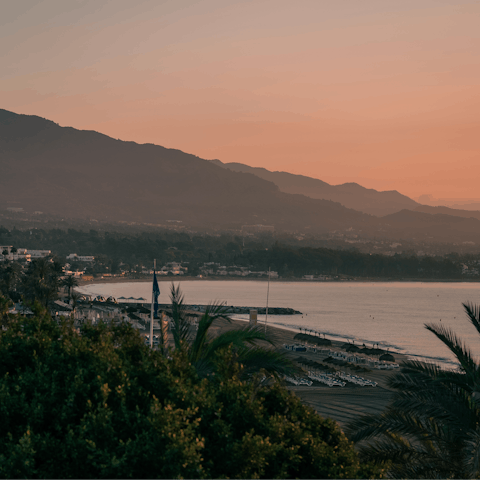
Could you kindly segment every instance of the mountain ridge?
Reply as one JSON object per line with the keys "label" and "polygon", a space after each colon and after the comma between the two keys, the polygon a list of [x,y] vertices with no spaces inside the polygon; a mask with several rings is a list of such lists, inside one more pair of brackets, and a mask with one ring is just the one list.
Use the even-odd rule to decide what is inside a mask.
{"label": "mountain ridge", "polygon": [[0,203],[20,202],[27,208],[58,214],[122,221],[136,221],[161,223],[171,220],[179,220],[188,225],[233,228],[240,228],[244,224],[274,224],[278,229],[291,231],[309,229],[316,232],[325,232],[332,228],[343,228],[344,224],[360,222],[369,217],[330,201],[314,200],[302,195],[289,195],[279,191],[276,185],[249,173],[232,172],[193,155],[160,146],[117,140],[94,131],[77,130],[71,127],[61,127],[51,121],[39,117],[19,115],[4,110],[0,112],[0,161],[3,174],[0,179]]}
{"label": "mountain ridge", "polygon": [[354,182],[350,182],[338,185],[332,185],[322,180],[307,176],[278,171],[270,171],[261,167],[252,167],[236,162],[224,163],[219,160],[212,160],[216,165],[236,171],[251,173],[276,184],[280,190],[286,193],[301,193],[313,198],[335,201],[340,203],[348,208],[353,208],[362,212],[378,216],[387,215],[405,208],[413,209],[420,205],[415,201],[395,190],[381,191],[366,188]]}
{"label": "mountain ridge", "polygon": [[[276,184],[250,172],[236,172],[182,151],[151,144],[140,144],[115,139],[94,131],[78,130],[72,127],[62,127],[51,121],[34,116],[20,115],[0,109],[0,208],[21,207],[28,211],[42,211],[49,214],[82,219],[95,219],[99,221],[148,223],[161,225],[173,220],[193,229],[240,230],[243,225],[274,225],[275,231],[342,235],[387,239],[408,238],[447,242],[476,241],[480,236],[480,219],[474,218],[469,211],[467,218],[447,213],[428,213],[404,209],[380,218],[345,206],[332,200],[314,199],[303,194],[282,192]],[[365,191],[364,187],[351,185],[344,188]]]}

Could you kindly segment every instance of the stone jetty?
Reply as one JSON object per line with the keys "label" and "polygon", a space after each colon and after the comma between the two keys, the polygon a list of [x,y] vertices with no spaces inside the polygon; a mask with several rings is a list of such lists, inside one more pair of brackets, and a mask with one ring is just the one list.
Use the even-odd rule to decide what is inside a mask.
{"label": "stone jetty", "polygon": [[[256,310],[258,315],[266,315],[266,307],[255,307],[233,306],[225,306],[225,312],[229,314],[243,314],[248,315],[250,312],[250,310]],[[291,308],[269,307],[268,312],[269,315],[301,315],[302,312],[295,310]],[[207,305],[193,305],[185,305],[187,310],[192,311],[205,312]],[[169,304],[159,304],[159,309],[168,309],[172,306]]]}

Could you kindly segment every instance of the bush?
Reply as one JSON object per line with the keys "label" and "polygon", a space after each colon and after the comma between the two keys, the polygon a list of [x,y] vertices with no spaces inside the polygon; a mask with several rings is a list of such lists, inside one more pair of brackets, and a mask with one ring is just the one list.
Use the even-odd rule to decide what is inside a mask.
{"label": "bush", "polygon": [[348,478],[380,475],[380,471],[360,463],[352,446],[333,421],[323,419],[280,386],[263,387],[257,382],[246,383],[238,379],[241,366],[232,361],[231,351],[227,350],[218,355],[219,371],[213,378],[200,380],[184,356],[175,353],[170,360],[145,346],[137,333],[128,326],[85,326],[81,336],[68,322],[59,326],[44,315],[32,319],[18,318],[10,321],[9,328],[0,334],[0,413],[2,420],[0,428],[0,477],[57,478],[198,478],[255,477]]}

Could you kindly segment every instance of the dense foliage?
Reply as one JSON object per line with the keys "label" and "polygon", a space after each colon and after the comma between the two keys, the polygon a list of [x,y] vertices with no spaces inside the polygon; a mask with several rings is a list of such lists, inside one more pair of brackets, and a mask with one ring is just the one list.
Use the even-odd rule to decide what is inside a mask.
{"label": "dense foliage", "polygon": [[28,231],[10,230],[0,227],[0,245],[13,245],[19,248],[50,249],[55,256],[64,257],[71,253],[96,256],[96,263],[88,266],[87,273],[118,273],[122,269],[129,271],[143,265],[151,268],[152,259],[156,258],[159,266],[173,261],[188,264],[188,274],[198,275],[199,269],[205,262],[216,262],[222,265],[234,265],[248,267],[256,271],[266,271],[269,267],[284,277],[310,275],[341,275],[365,277],[414,278],[461,278],[462,262],[476,262],[480,259],[471,255],[418,256],[413,253],[404,253],[391,256],[378,254],[362,253],[354,249],[332,249],[318,246],[318,242],[294,241],[288,236],[276,240],[271,236],[259,238],[224,235],[199,235],[175,232],[147,232],[131,234],[110,232],[53,229],[49,230],[35,229]]}
{"label": "dense foliage", "polygon": [[[459,362],[460,370],[456,371],[445,370],[437,365],[411,361],[405,363],[401,371],[390,379],[390,384],[397,392],[390,406],[380,415],[365,416],[354,421],[349,427],[351,437],[358,443],[363,458],[383,466],[389,465],[389,476],[396,478],[480,478],[480,364],[478,360],[455,333],[443,325],[427,324],[427,328],[451,351]],[[464,304],[468,318],[480,335],[480,307],[469,304]]]}
{"label": "dense foliage", "polygon": [[[58,292],[59,288],[62,283],[60,277],[63,275],[62,266],[56,258],[46,257],[33,260],[25,266],[17,262],[11,262],[7,261],[0,264],[0,294],[14,301],[20,301],[22,298],[31,304],[36,300],[46,307],[48,306],[50,302],[58,298]],[[72,278],[64,281],[64,285],[77,284],[76,280]]]}
{"label": "dense foliage", "polygon": [[263,387],[259,381],[244,382],[240,379],[241,365],[232,360],[232,350],[225,349],[217,354],[218,367],[216,376],[201,380],[183,353],[177,352],[169,359],[145,347],[137,333],[128,326],[86,326],[80,334],[67,323],[58,325],[46,316],[38,315],[32,319],[16,317],[9,320],[7,329],[0,333],[0,416],[0,477],[59,478],[211,478],[276,478],[357,478],[365,476],[378,476],[381,472],[359,462],[355,450],[333,421],[323,419],[278,384]]}

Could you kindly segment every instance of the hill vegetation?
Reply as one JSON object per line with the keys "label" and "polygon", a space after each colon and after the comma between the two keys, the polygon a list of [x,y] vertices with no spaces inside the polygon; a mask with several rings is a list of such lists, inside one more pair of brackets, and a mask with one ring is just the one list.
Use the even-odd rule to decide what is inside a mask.
{"label": "hill vegetation", "polygon": [[247,267],[254,271],[265,271],[271,268],[285,278],[309,275],[321,275],[399,279],[406,278],[457,279],[462,278],[462,264],[468,264],[478,269],[479,256],[451,254],[439,256],[418,256],[411,252],[391,256],[376,254],[362,253],[354,249],[336,249],[312,246],[302,246],[302,242],[292,243],[280,242],[271,237],[255,238],[244,238],[232,235],[212,236],[189,235],[185,233],[159,232],[132,234],[113,232],[83,231],[71,229],[64,231],[59,229],[22,231],[17,229],[10,230],[0,227],[0,244],[33,249],[48,249],[63,262],[68,254],[91,255],[96,257],[94,264],[86,264],[69,260],[72,269],[86,267],[89,274],[140,272],[144,266],[150,269],[154,257],[160,266],[170,262],[177,262],[188,268],[188,275],[199,275],[204,263],[211,262],[227,266]]}
{"label": "hill vegetation", "polygon": [[[237,171],[183,152],[154,145],[120,141],[95,132],[63,127],[39,117],[20,115],[0,109],[0,210],[21,209],[34,217],[36,212],[77,220],[127,224],[132,223],[160,226],[176,225],[198,230],[233,230],[240,232],[243,225],[270,225],[277,232],[296,232],[304,234],[348,234],[397,240],[444,242],[476,242],[480,235],[480,219],[471,213],[460,216],[454,209],[439,213],[435,210],[412,212],[406,209],[417,208],[418,204],[396,192],[375,192],[352,183],[334,187],[316,179],[248,168],[248,172]],[[364,213],[366,211],[381,214],[395,212],[380,218]]]}
{"label": "hill vegetation", "polygon": [[149,144],[142,145],[117,140],[95,132],[63,127],[39,117],[19,115],[0,109],[0,205],[16,207],[74,218],[92,218],[105,221],[145,222],[164,224],[173,221],[196,227],[240,228],[245,224],[273,224],[279,230],[308,230],[321,232],[368,220],[368,216],[327,200],[314,200],[301,195],[289,195],[282,192],[273,184],[250,174],[234,172],[219,167],[210,162],[180,151]]}

